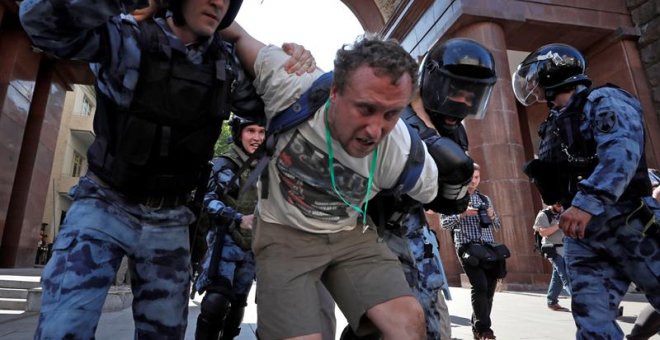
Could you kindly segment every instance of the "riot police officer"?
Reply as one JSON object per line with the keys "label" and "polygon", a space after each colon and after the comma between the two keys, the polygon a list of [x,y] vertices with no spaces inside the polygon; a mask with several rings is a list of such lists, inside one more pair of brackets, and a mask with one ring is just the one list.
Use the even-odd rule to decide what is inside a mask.
{"label": "riot police officer", "polygon": [[[419,92],[409,107],[405,109],[401,116],[421,137],[435,161],[439,171],[439,195],[443,201],[441,212],[448,214],[460,213],[466,209],[469,197],[466,193],[473,174],[473,162],[466,154],[468,146],[467,134],[461,121],[468,116],[483,117],[496,78],[493,57],[487,49],[477,42],[469,39],[455,38],[433,47],[427,54],[420,67],[420,81]],[[398,256],[409,284],[424,309],[427,339],[450,339],[450,320],[443,293],[449,298],[449,291],[439,252],[438,242],[426,219],[424,205],[405,196],[400,199],[379,195],[371,206],[371,217],[379,227],[379,232],[393,252]],[[344,332],[344,339],[358,338],[347,328]]]}
{"label": "riot police officer", "polygon": [[202,263],[202,270],[195,284],[196,291],[207,292],[202,300],[195,333],[196,339],[210,339],[217,340],[222,332],[222,339],[231,339],[239,334],[248,295],[255,277],[255,268],[254,255],[251,250],[251,230],[254,210],[257,200],[256,187],[249,188],[239,197],[239,189],[250,171],[239,172],[249,157],[263,141],[265,136],[265,120],[255,121],[244,119],[236,116],[230,120],[230,124],[233,143],[228,151],[213,160],[213,168],[204,200],[205,211],[209,214],[212,226],[207,235],[208,252]]}
{"label": "riot police officer", "polygon": [[209,1],[191,0],[172,0],[167,8],[160,7],[160,1],[151,1],[148,13],[167,11],[165,16],[141,16],[139,21],[130,12],[144,2],[131,0],[111,1],[64,1],[36,0],[20,3],[20,19],[25,31],[40,49],[61,58],[88,61],[96,78],[97,108],[94,120],[95,138],[88,151],[89,171],[72,191],[73,202],[53,247],[53,254],[42,275],[43,292],[41,314],[34,338],[93,338],[106,295],[124,255],[128,256],[133,295],[133,314],[137,338],[182,339],[185,335],[190,278],[188,227],[195,217],[185,204],[193,188],[206,179],[204,168],[211,156],[223,122],[232,111],[245,116],[263,106],[238,62],[231,45],[221,40],[216,31],[231,24],[241,6],[242,0]]}
{"label": "riot police officer", "polygon": [[541,47],[526,57],[512,76],[513,89],[517,99],[524,105],[546,101],[551,111],[539,129],[541,140],[537,158],[525,165],[525,172],[533,179],[545,202],[561,202],[567,210],[561,215],[559,226],[567,236],[564,246],[572,293],[572,311],[577,327],[577,339],[612,338],[620,339],[624,336],[616,322],[619,304],[632,281],[644,292],[655,309],[660,311],[660,281],[658,276],[660,265],[660,227],[657,222],[660,217],[659,203],[652,198],[644,151],[645,137],[642,109],[638,100],[626,91],[611,84],[591,89],[591,81],[585,73],[586,62],[582,54],[572,46],[561,44],[550,44]]}

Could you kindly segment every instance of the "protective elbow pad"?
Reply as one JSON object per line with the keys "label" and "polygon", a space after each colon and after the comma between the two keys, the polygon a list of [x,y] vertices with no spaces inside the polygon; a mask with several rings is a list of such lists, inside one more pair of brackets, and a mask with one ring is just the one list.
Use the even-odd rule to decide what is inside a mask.
{"label": "protective elbow pad", "polygon": [[425,205],[425,208],[444,214],[456,214],[465,211],[469,202],[469,195],[467,195],[467,186],[471,181],[474,169],[473,161],[463,150],[459,145],[449,138],[439,137],[425,140],[427,144],[427,149],[434,160],[438,169],[438,193],[435,199],[431,202]]}
{"label": "protective elbow pad", "polygon": [[438,195],[434,200],[429,203],[424,205],[424,208],[428,210],[432,210],[438,213],[449,215],[460,214],[466,210],[470,201],[470,196],[466,194],[462,198],[456,199],[446,199]]}
{"label": "protective elbow pad", "polygon": [[472,178],[474,169],[473,166],[473,161],[463,150],[459,145],[449,138],[443,137],[438,137],[431,140],[426,139],[427,149],[434,160],[438,169],[438,174],[439,186],[438,195],[446,199],[453,200],[459,199],[465,196],[467,191],[467,184],[469,184]]}

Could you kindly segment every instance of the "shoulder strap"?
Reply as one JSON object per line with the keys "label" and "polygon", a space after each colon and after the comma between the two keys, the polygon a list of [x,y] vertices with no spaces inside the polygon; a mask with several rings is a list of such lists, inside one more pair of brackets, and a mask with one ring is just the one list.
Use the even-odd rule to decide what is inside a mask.
{"label": "shoulder strap", "polygon": [[[316,79],[308,90],[306,90],[298,100],[288,108],[278,113],[270,122],[267,128],[266,139],[244,164],[251,164],[257,157],[259,160],[247,179],[241,190],[240,195],[247,191],[259,178],[273,155],[279,136],[283,133],[296,127],[311,117],[325,102],[328,98],[333,79],[333,72],[329,72]],[[245,169],[245,165],[235,174],[239,177]],[[267,196],[267,192],[264,192],[263,198]]]}
{"label": "shoulder strap", "polygon": [[544,214],[545,214],[547,218],[549,223],[551,223],[555,214],[550,210],[552,209],[547,208],[542,210]]}
{"label": "shoulder strap", "polygon": [[486,196],[481,193],[477,191],[477,195],[479,196],[481,200],[489,206],[491,205],[490,200]]}

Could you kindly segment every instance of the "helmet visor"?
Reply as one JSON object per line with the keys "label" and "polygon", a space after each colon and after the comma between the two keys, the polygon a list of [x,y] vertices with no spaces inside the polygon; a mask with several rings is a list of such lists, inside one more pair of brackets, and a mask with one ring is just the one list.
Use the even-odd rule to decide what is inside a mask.
{"label": "helmet visor", "polygon": [[486,109],[492,90],[494,79],[478,79],[445,74],[441,71],[436,73],[438,76],[428,80],[436,84],[436,91],[422,91],[422,98],[425,108],[432,116],[441,115],[463,119],[467,117],[477,119],[482,119],[485,115]]}
{"label": "helmet visor", "polygon": [[544,91],[539,85],[539,79],[538,75],[539,67],[539,62],[534,62],[529,64],[521,64],[512,76],[512,87],[515,95],[518,101],[525,106],[528,106],[536,102],[546,102]]}

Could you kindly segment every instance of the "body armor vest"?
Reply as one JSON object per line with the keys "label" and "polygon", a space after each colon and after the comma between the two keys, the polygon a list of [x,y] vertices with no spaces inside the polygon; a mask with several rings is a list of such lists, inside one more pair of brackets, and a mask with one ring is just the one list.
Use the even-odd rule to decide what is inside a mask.
{"label": "body armor vest", "polygon": [[[552,181],[554,185],[545,185],[552,190],[551,196],[560,198],[545,203],[552,204],[558,201],[567,208],[577,192],[577,183],[589,177],[598,163],[596,152],[597,143],[592,136],[584,136],[579,127],[585,119],[583,109],[589,95],[595,89],[591,90],[585,90],[576,94],[566,108],[560,112],[552,110],[548,118],[541,125],[539,129],[539,135],[541,139],[539,148],[538,159],[548,167],[547,173],[551,173],[555,177]],[[648,181],[645,154],[644,149],[634,176],[619,200],[628,200],[650,195],[650,182],[647,186]],[[617,87],[610,84],[604,86]]]}
{"label": "body armor vest", "polygon": [[[239,212],[243,214],[253,214],[258,199],[256,186],[253,185],[244,192],[242,196],[239,197],[238,190],[232,190],[222,199],[225,200],[225,204],[232,207]],[[245,154],[241,150],[237,150],[238,146],[232,146],[228,152],[221,156],[227,158],[237,165],[236,169],[240,168],[247,159],[247,155],[242,157],[241,154]],[[245,171],[241,173],[239,180],[239,188],[242,188],[249,175],[249,171]]]}
{"label": "body armor vest", "polygon": [[212,156],[213,147],[221,131],[222,121],[229,117],[230,87],[234,78],[233,64],[229,47],[216,37],[208,48],[200,65],[194,64],[187,59],[186,54],[172,48],[165,33],[152,19],[140,23],[141,36],[140,40],[141,56],[140,74],[130,107],[121,108],[97,89],[98,106],[94,121],[96,137],[88,152],[89,167],[97,176],[128,196],[155,195],[179,195],[188,193],[197,185],[204,166]]}
{"label": "body armor vest", "polygon": [[[233,188],[221,197],[225,205],[233,207],[237,211],[244,215],[253,214],[257,203],[258,193],[256,186],[252,185],[239,196],[239,190],[246,182],[249,175],[249,171],[243,171],[238,180],[238,188]],[[226,165],[220,168],[231,166],[234,174],[241,168],[244,162],[249,158],[239,147],[232,145],[229,151],[220,157],[227,158]],[[245,250],[251,249],[252,235],[251,230],[245,230],[236,225],[231,231],[232,237],[236,243],[240,247]],[[223,223],[227,226],[233,221],[225,220],[218,223]],[[225,183],[224,186],[232,185],[230,183]]]}

